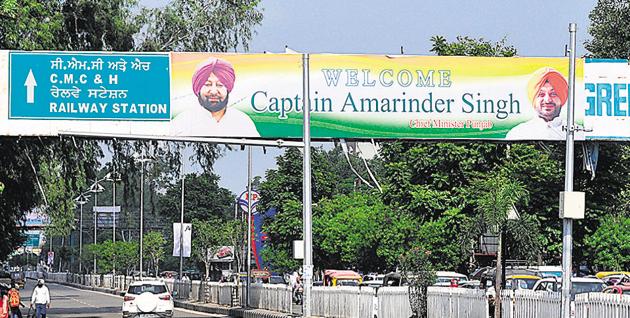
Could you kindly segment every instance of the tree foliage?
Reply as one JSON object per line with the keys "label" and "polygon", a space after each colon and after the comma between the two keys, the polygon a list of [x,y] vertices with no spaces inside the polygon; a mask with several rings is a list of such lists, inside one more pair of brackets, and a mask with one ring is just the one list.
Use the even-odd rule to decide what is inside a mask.
{"label": "tree foliage", "polygon": [[411,307],[413,314],[412,318],[422,318],[427,316],[427,288],[435,283],[436,277],[431,255],[431,251],[415,247],[401,255],[400,260],[402,275],[409,284],[409,298]]}
{"label": "tree foliage", "polygon": [[143,235],[143,255],[147,256],[153,266],[154,272],[156,276],[159,274],[159,263],[164,260],[165,254],[165,248],[166,240],[161,232],[157,231],[151,231]]}
{"label": "tree foliage", "polygon": [[[261,200],[259,204],[262,209],[276,208],[278,212],[275,218],[268,220],[263,229],[268,235],[267,247],[263,252],[263,257],[271,263],[276,271],[289,271],[296,270],[299,266],[299,262],[291,257],[292,253],[292,241],[302,239],[302,153],[297,149],[287,149],[284,154],[276,158],[278,168],[267,171],[265,181],[260,184]],[[351,194],[354,190],[363,191],[369,191],[367,185],[359,185],[355,187],[355,177],[350,170],[341,150],[339,147],[326,151],[315,147],[312,152],[312,201],[317,204],[326,199],[331,199],[336,195],[341,196],[337,200],[327,204],[328,209],[333,209],[334,204],[343,204],[348,207],[349,200],[342,195]],[[327,256],[323,250],[315,250],[315,260],[326,262]],[[343,237],[331,238],[329,249],[334,247],[337,241]],[[317,221],[319,208],[315,208],[313,212],[314,227]],[[320,223],[323,231],[327,231],[329,226],[335,226],[331,223],[326,224]],[[321,238],[320,234],[314,232],[314,240]],[[314,246],[318,246],[320,242],[314,241]],[[357,257],[346,255],[346,259]],[[332,261],[325,263],[332,266]],[[335,235],[331,231],[328,235]],[[343,264],[334,264],[339,267]],[[366,217],[374,219],[371,215]]]}
{"label": "tree foliage", "polygon": [[[204,219],[211,218],[228,219],[233,218],[233,214],[235,201],[233,194],[227,189],[220,187],[218,183],[219,176],[210,172],[206,172],[199,174],[186,174],[184,197],[185,222],[194,219]],[[179,222],[181,209],[181,181],[167,186],[165,194],[160,196],[158,203],[158,213],[172,222]]]}
{"label": "tree foliage", "polygon": [[598,0],[596,5],[590,13],[589,16],[591,23],[588,30],[592,38],[585,43],[585,48],[597,58],[628,58],[630,55],[630,28],[627,23],[630,19],[630,1],[626,0]]}
{"label": "tree foliage", "polygon": [[589,253],[593,258],[593,265],[600,270],[606,270],[621,271],[630,269],[630,217],[626,216],[612,216],[603,220],[601,226],[591,235],[586,238],[585,243]]}
{"label": "tree foliage", "polygon": [[223,52],[241,47],[247,50],[249,41],[253,34],[253,27],[259,24],[262,20],[262,13],[257,7],[261,0],[208,1],[200,0],[174,0],[163,8],[148,10],[143,11],[143,21],[147,28],[141,34],[142,40],[138,48],[144,51],[184,51],[207,52]]}
{"label": "tree foliage", "polygon": [[500,41],[495,43],[485,40],[482,38],[476,39],[465,36],[458,36],[455,42],[450,43],[442,36],[437,35],[432,37],[429,42],[432,42],[432,47],[430,51],[442,56],[495,56],[510,57],[516,55],[517,51],[512,45],[507,45],[507,41],[505,38]]}
{"label": "tree foliage", "polygon": [[[258,7],[258,1],[173,1],[160,8],[146,9],[140,6],[136,0],[64,0],[58,1],[6,0],[0,2],[0,49],[86,51],[176,50],[225,51],[239,47],[246,49],[253,33],[253,27],[262,21],[262,14]],[[100,174],[101,145],[98,140],[46,138],[36,140],[4,138],[0,143],[3,165],[0,169],[0,180],[6,187],[0,198],[0,217],[6,221],[5,238],[0,244],[0,260],[9,255],[22,240],[18,229],[13,225],[27,211],[37,206],[46,205],[46,191],[56,199],[51,201],[60,210],[51,211],[53,226],[48,234],[65,235],[73,219],[70,210],[70,198],[74,198]],[[160,159],[160,165],[151,165],[149,172],[154,176],[149,183],[147,206],[155,212],[154,194],[179,170],[171,168],[181,166],[181,152],[186,146],[194,149],[193,159],[207,172],[211,172],[213,163],[221,154],[221,148],[207,143],[181,144],[155,141],[149,142],[121,140],[111,140],[103,142],[115,160],[104,169],[117,171],[122,174],[122,195],[123,217],[129,226],[137,217],[129,210],[138,210],[138,184],[140,169],[132,155],[142,149]],[[47,171],[39,171],[46,167]]]}
{"label": "tree foliage", "polygon": [[139,263],[139,249],[137,241],[131,241],[127,242],[121,241],[112,242],[110,239],[103,242],[95,244],[89,244],[83,247],[85,250],[82,254],[83,267],[88,271],[92,271],[92,264],[94,257],[96,257],[97,263],[97,270],[101,273],[110,273],[115,267],[119,273],[121,270],[125,275],[129,275],[132,268],[136,268]]}

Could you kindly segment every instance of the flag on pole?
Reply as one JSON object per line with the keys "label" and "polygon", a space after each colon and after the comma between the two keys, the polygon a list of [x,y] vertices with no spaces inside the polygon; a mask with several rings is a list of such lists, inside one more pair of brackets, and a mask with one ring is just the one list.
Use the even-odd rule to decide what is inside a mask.
{"label": "flag on pole", "polygon": [[[191,253],[191,241],[192,227],[191,223],[183,223],[183,257],[190,257]],[[173,231],[174,235],[173,236],[174,240],[173,252],[173,256],[180,256],[180,223],[173,223]]]}

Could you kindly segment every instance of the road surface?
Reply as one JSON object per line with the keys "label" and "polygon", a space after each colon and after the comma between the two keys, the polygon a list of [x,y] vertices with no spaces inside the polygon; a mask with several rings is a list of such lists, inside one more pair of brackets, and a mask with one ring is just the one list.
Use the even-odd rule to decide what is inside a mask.
{"label": "road surface", "polygon": [[[51,307],[48,311],[47,318],[115,318],[122,318],[122,297],[104,293],[78,289],[52,283],[47,284],[51,294]],[[20,290],[22,301],[27,307],[21,310],[25,318],[26,316],[30,302],[31,293],[35,283],[31,280],[27,280],[27,284],[24,289]],[[175,309],[175,317],[182,318],[205,317],[227,317],[227,316],[199,313],[181,309]]]}

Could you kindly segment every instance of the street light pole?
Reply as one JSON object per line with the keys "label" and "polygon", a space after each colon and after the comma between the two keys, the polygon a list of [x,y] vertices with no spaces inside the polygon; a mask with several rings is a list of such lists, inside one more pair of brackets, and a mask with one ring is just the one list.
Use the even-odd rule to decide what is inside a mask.
{"label": "street light pole", "polygon": [[83,233],[83,204],[85,203],[81,203],[80,206],[80,221],[79,240],[79,273],[82,273],[82,253]]}
{"label": "street light pole", "polygon": [[[103,180],[101,179],[97,179],[92,186],[91,186],[89,191],[95,194],[95,201],[93,207],[94,228],[94,232],[93,243],[96,244],[97,242],[97,214],[96,207],[98,207],[98,193],[103,191],[104,189],[99,182]],[[93,273],[96,273],[97,269],[97,262],[96,255],[94,255],[93,260]]]}
{"label": "street light pole", "polygon": [[80,205],[79,232],[79,265],[78,270],[80,274],[82,271],[82,255],[83,233],[83,205],[87,203],[88,196],[86,198],[85,193],[81,193],[76,199],[75,197],[75,202]]}
{"label": "street light pole", "polygon": [[[105,180],[112,182],[112,242],[115,243],[116,241],[116,210],[115,212],[116,204],[116,182],[121,181],[121,179],[117,177],[116,170],[114,166],[113,172],[106,175]],[[116,267],[115,260],[112,265],[112,272],[114,279],[116,274]]]}
{"label": "street light pole", "polygon": [[152,160],[150,157],[148,158],[145,157],[145,149],[143,148],[142,152],[139,156],[137,153],[133,155],[135,159],[141,162],[141,166],[140,195],[140,224],[139,228],[140,232],[139,238],[140,256],[139,268],[140,272],[139,276],[141,280],[143,276],[143,243],[144,221],[144,173],[145,163]]}

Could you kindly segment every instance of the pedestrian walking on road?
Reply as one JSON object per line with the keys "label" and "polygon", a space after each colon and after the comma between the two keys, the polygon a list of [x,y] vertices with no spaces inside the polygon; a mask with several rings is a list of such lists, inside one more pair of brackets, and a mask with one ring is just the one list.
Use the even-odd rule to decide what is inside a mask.
{"label": "pedestrian walking on road", "polygon": [[2,289],[0,292],[1,299],[0,310],[0,318],[8,318],[9,316],[9,309],[8,302],[9,300],[6,289]]}
{"label": "pedestrian walking on road", "polygon": [[20,306],[24,307],[26,306],[22,303],[20,294],[16,284],[14,283],[13,282],[11,288],[8,293],[9,300],[8,300],[10,311],[10,318],[22,318],[22,314],[20,308]]}
{"label": "pedestrian walking on road", "polygon": [[39,278],[37,285],[34,289],[32,294],[30,307],[32,308],[34,304],[35,306],[36,314],[35,318],[46,318],[46,312],[49,307],[50,309],[50,293],[48,288],[44,284],[44,280]]}

